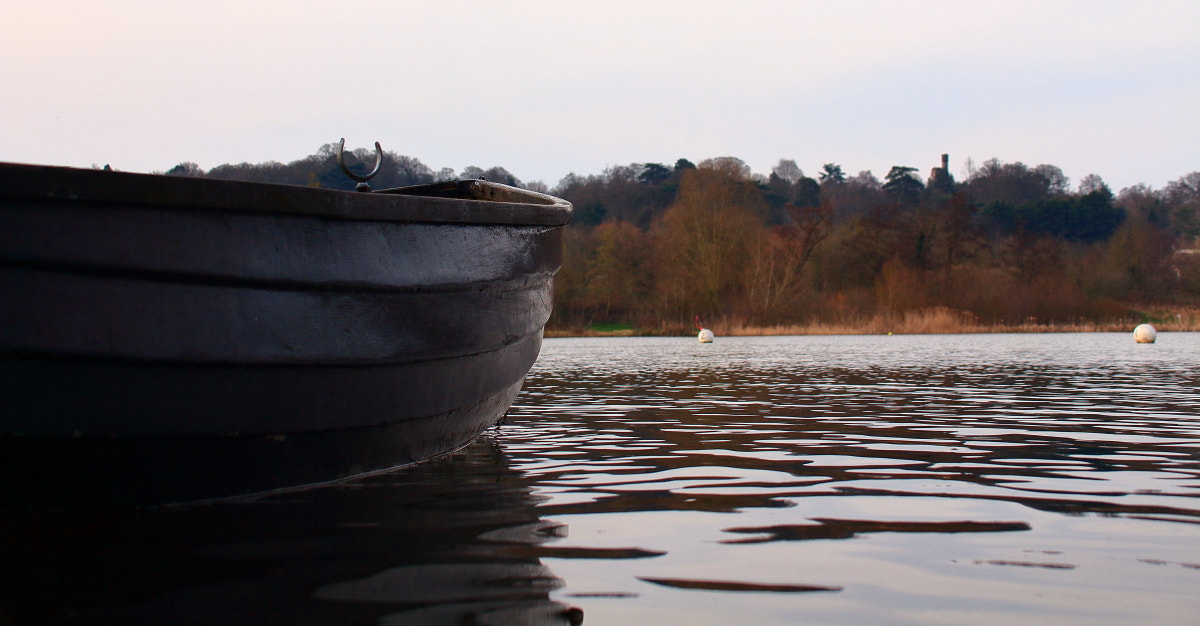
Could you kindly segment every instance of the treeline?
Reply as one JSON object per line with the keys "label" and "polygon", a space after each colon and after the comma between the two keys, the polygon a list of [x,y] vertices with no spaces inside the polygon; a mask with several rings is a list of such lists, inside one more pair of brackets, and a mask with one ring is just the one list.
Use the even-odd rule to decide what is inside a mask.
{"label": "treeline", "polygon": [[589,177],[568,176],[553,191],[576,205],[575,220],[568,233],[565,263],[556,283],[555,327],[577,329],[623,324],[651,332],[682,332],[696,315],[728,327],[842,324],[926,310],[947,310],[978,325],[1009,325],[1106,321],[1130,317],[1132,306],[1193,304],[1200,299],[1200,255],[1194,254],[1200,232],[1200,172],[1188,174],[1159,191],[1140,185],[1114,193],[1097,175],[1086,176],[1074,190],[1058,167],[991,160],[970,169],[966,180],[956,181],[945,158],[923,178],[914,167],[894,166],[881,181],[868,171],[850,177],[837,164],[826,164],[815,177],[809,177],[791,160],[781,160],[768,176],[755,175],[737,158],[619,166]]}
{"label": "treeline", "polygon": [[[743,161],[729,156],[700,162],[640,163],[611,167],[593,176],[570,174],[551,189],[539,182],[523,183],[502,167],[432,170],[417,159],[388,152],[372,187],[382,188],[477,177],[559,195],[573,203],[576,214],[567,230],[563,266],[557,278],[552,328],[629,327],[657,333],[683,332],[695,316],[728,326],[769,326],[851,322],[929,310],[949,311],[980,324],[1071,323],[1129,318],[1133,308],[1159,305],[1188,307],[1200,304],[1200,171],[1188,174],[1158,190],[1140,184],[1115,193],[1096,175],[1088,175],[1074,188],[1059,167],[990,161],[969,166],[965,181],[954,179],[946,156],[923,177],[915,167],[895,166],[881,180],[867,170],[852,176],[831,162],[810,178],[792,160],[781,160],[768,175],[754,174]],[[188,162],[165,173],[351,189],[355,185],[336,166],[336,144],[326,144],[315,154],[291,163],[223,165],[206,172]],[[375,153],[361,149],[346,155],[364,171],[374,164]]]}
{"label": "treeline", "polygon": [[[315,154],[286,164],[278,162],[223,164],[206,171],[193,162],[183,162],[163,173],[170,175],[205,177],[239,181],[288,184],[354,191],[356,183],[342,172],[337,161],[338,144],[330,143],[320,147]],[[424,184],[462,178],[471,179],[481,178],[514,186],[526,186],[503,167],[481,168],[472,165],[457,173],[450,167],[435,171],[416,158],[387,151],[382,153],[381,171],[369,181],[372,188],[379,189]],[[372,150],[360,148],[355,150],[346,150],[343,155],[344,161],[351,170],[364,175],[375,166],[376,153]]]}

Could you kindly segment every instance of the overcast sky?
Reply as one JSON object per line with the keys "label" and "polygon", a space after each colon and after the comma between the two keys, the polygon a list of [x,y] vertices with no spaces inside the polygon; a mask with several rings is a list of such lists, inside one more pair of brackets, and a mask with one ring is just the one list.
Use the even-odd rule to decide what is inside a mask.
{"label": "overcast sky", "polygon": [[94,0],[0,0],[0,160],[143,171],[165,170],[187,160],[208,168],[224,163],[296,160],[343,136],[352,149],[380,141],[385,149],[418,158],[434,169],[504,166],[520,179],[555,184],[568,173],[595,174],[612,165],[735,156],[765,175],[780,158],[793,159],[811,176],[830,161],[852,174],[869,169],[882,178],[892,165],[915,166],[924,174],[949,152],[952,173],[962,179],[968,158],[1058,165],[1076,183],[1096,172],[1115,190],[1141,182],[1160,187],[1200,167],[1200,2],[1140,0],[865,1],[597,1],[413,2]]}

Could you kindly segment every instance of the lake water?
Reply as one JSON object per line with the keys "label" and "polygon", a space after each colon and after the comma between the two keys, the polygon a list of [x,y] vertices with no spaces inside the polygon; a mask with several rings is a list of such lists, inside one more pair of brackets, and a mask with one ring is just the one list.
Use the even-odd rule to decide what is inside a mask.
{"label": "lake water", "polygon": [[1196,624],[1200,619],[1200,334],[1161,333],[1155,345],[1137,345],[1130,334],[983,335],[719,338],[712,345],[685,338],[549,339],[505,423],[453,457],[351,482],[240,502],[74,516],[50,515],[8,526],[7,582],[0,622],[262,623],[509,624],[1013,624]]}

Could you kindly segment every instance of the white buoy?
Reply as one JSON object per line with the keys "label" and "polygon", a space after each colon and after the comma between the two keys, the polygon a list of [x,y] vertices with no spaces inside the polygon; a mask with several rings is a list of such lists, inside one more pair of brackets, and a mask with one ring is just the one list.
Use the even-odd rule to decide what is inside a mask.
{"label": "white buoy", "polygon": [[1141,324],[1134,328],[1134,337],[1137,343],[1154,343],[1156,340],[1156,330],[1151,324]]}
{"label": "white buoy", "polygon": [[714,339],[714,333],[703,326],[698,315],[695,318],[695,326],[699,329],[698,340],[701,343],[712,343]]}

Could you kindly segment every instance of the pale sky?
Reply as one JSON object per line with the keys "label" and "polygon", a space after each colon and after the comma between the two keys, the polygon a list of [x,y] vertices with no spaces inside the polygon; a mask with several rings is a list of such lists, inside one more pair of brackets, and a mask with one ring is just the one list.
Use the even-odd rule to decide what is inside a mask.
{"label": "pale sky", "polygon": [[734,156],[764,175],[782,158],[794,160],[810,176],[832,161],[851,174],[870,169],[881,179],[892,165],[916,166],[924,174],[949,152],[952,173],[962,179],[968,158],[1057,165],[1076,183],[1096,172],[1116,191],[1142,181],[1156,188],[1200,168],[1200,3],[1194,0],[802,1],[509,0],[504,2],[405,1],[0,0],[0,161],[156,171],[190,160],[207,169],[223,163],[293,161],[345,136],[349,148],[382,146],[438,169],[503,166],[524,181],[540,180],[553,187],[567,173],[598,174],[611,165]]}

